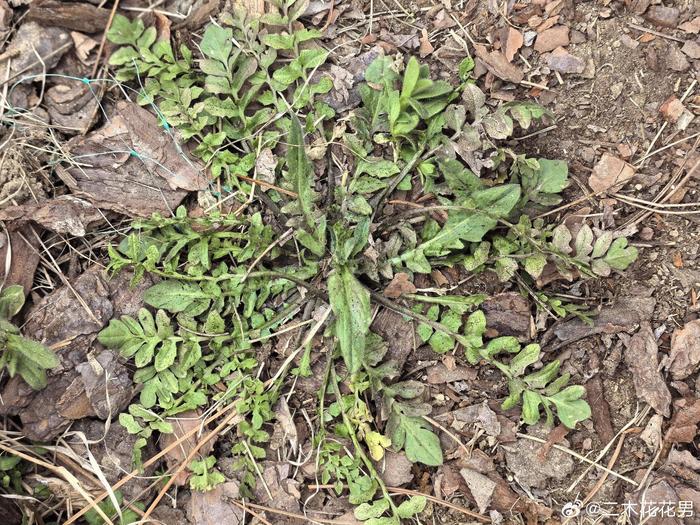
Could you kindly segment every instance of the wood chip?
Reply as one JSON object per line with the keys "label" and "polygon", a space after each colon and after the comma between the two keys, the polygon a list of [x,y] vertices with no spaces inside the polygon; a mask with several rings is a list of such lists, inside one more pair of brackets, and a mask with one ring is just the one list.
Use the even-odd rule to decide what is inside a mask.
{"label": "wood chip", "polygon": [[85,33],[96,33],[104,31],[110,16],[110,9],[94,6],[86,2],[63,2],[56,0],[39,0],[31,3],[26,19],[38,22],[44,26],[59,27],[74,31],[79,31]]}

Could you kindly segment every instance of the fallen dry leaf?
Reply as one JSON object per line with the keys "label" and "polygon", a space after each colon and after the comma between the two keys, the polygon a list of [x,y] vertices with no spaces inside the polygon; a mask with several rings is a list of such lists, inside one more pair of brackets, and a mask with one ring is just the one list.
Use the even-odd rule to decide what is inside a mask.
{"label": "fallen dry leaf", "polygon": [[684,264],[682,254],[680,251],[675,251],[672,256],[673,260],[673,264],[675,267],[680,269],[684,267]]}
{"label": "fallen dry leaf", "polygon": [[551,449],[553,445],[558,444],[564,440],[570,429],[561,424],[552,430],[547,438],[546,443],[542,444],[538,456],[541,461],[545,461],[546,457]]}
{"label": "fallen dry leaf", "polygon": [[619,38],[620,42],[626,47],[630,49],[636,49],[640,44],[640,42],[626,34],[623,33]]}
{"label": "fallen dry leaf", "polygon": [[[257,157],[255,166],[256,170],[256,178],[273,185],[275,182],[275,169],[277,162],[270,148],[264,148]],[[266,191],[270,188],[266,186],[261,186],[261,191]]]}
{"label": "fallen dry leaf", "polygon": [[434,18],[433,23],[433,28],[437,30],[446,29],[456,26],[457,22],[452,18],[445,9],[441,9]]}
{"label": "fallen dry leaf", "polygon": [[379,36],[379,45],[385,44],[383,46],[386,52],[390,52],[397,49],[402,48],[409,50],[414,50],[420,48],[420,41],[417,33],[407,33],[403,34],[391,32],[381,28]]}
{"label": "fallen dry leaf", "polygon": [[154,20],[157,33],[157,41],[170,41],[171,37],[171,29],[172,23],[168,17],[163,14],[159,12],[153,12]]}
{"label": "fallen dry leaf", "polygon": [[[327,103],[335,110],[339,112],[352,108],[359,104],[360,98],[357,89],[353,89],[355,82],[355,76],[347,69],[332,64],[327,74],[331,77],[333,84],[333,88],[329,93],[324,96],[323,100]],[[335,125],[339,130],[345,128],[341,122]]]}
{"label": "fallen dry leaf", "polygon": [[32,225],[8,224],[5,231],[0,231],[0,281],[7,286],[18,284],[22,286],[26,296],[31,290],[35,272],[40,260],[40,244],[38,239],[33,233]]}
{"label": "fallen dry leaf", "polygon": [[[257,483],[254,494],[259,504],[299,515],[301,511],[301,495],[299,491],[299,482],[290,478],[291,472],[291,466],[286,462],[275,462],[267,461],[260,466],[263,479]],[[272,521],[276,524],[283,525],[302,525],[302,520],[277,514],[271,514]],[[218,525],[226,522],[222,521]]]}
{"label": "fallen dry leaf", "polygon": [[445,498],[447,498],[459,490],[460,486],[463,481],[459,474],[457,472],[451,465],[443,464],[438,468],[438,472],[436,478],[436,495],[441,495]]}
{"label": "fallen dry leaf", "polygon": [[481,403],[473,405],[435,416],[435,421],[447,423],[452,428],[459,431],[468,430],[468,427],[475,425],[482,429],[490,436],[498,436],[501,432],[501,425],[494,411],[488,405],[485,400]]}
{"label": "fallen dry leaf", "polygon": [[421,33],[419,51],[420,58],[424,58],[434,52],[434,46],[430,43],[429,36],[427,31],[424,27]]}
{"label": "fallen dry leaf", "polygon": [[275,409],[276,418],[275,425],[275,432],[280,431],[282,440],[288,442],[293,453],[296,454],[299,443],[297,429],[293,419],[285,397],[281,397]]}
{"label": "fallen dry leaf", "polygon": [[675,443],[689,443],[693,441],[697,435],[697,425],[700,420],[700,399],[688,400],[690,399],[681,399],[676,404],[676,410],[664,437],[664,441],[668,445]]}
{"label": "fallen dry leaf", "polygon": [[677,27],[687,33],[694,34],[698,34],[700,31],[700,15],[691,20],[683,23]]}
{"label": "fallen dry leaf", "polygon": [[70,35],[73,41],[76,55],[83,64],[88,64],[88,58],[90,51],[98,45],[97,41],[79,32],[72,31]]}
{"label": "fallen dry leaf", "polygon": [[630,158],[633,154],[636,149],[627,144],[617,144],[616,148],[621,157],[626,160]]}
{"label": "fallen dry leaf", "polygon": [[478,449],[474,449],[470,456],[460,454],[453,463],[461,468],[466,468],[471,469],[483,474],[487,474],[494,472],[496,469],[494,459],[483,451]]}
{"label": "fallen dry leaf", "polygon": [[243,510],[229,500],[234,499],[240,498],[238,482],[233,481],[228,481],[218,485],[211,490],[203,492],[201,491],[192,491],[187,511],[190,521],[198,525],[236,525],[243,524],[245,520],[245,515]]}
{"label": "fallen dry leaf", "polygon": [[625,360],[632,374],[636,393],[638,397],[649,404],[657,412],[669,418],[670,414],[671,395],[665,382],[659,371],[658,350],[656,339],[649,323],[645,321],[640,329],[629,341],[626,345]]}
{"label": "fallen dry leaf", "polygon": [[4,38],[10,29],[11,21],[12,23],[13,12],[12,8],[7,4],[6,0],[0,0],[0,33]]}
{"label": "fallen dry leaf", "polygon": [[588,183],[592,190],[598,193],[610,190],[617,191],[623,186],[625,182],[634,177],[635,173],[633,166],[618,158],[607,153],[604,153],[600,161],[596,164],[590,177]]}
{"label": "fallen dry leaf", "polygon": [[38,224],[47,229],[57,233],[73,235],[79,237],[83,237],[90,228],[104,221],[104,215],[89,202],[70,195],[64,195],[56,198],[38,203],[30,203],[17,206],[13,206],[0,210],[0,220],[5,221],[9,220],[15,221],[19,224],[24,224],[30,221]]}
{"label": "fallen dry leaf", "polygon": [[[173,433],[161,435],[160,448],[164,449],[173,444],[190,431],[197,428],[201,428],[202,424],[201,412],[194,410],[190,410],[166,419],[173,427]],[[165,459],[169,467],[175,468],[183,462],[197,445],[200,437],[198,432],[185,439],[166,454]],[[197,459],[207,456],[213,449],[216,438],[214,438],[205,443],[199,450]],[[189,470],[185,469],[175,478],[174,483],[179,486],[184,486],[190,474]]]}
{"label": "fallen dry leaf", "polygon": [[409,279],[409,275],[405,273],[401,272],[396,274],[392,280],[387,286],[384,291],[385,296],[392,299],[396,299],[407,293],[416,293],[416,287]]}
{"label": "fallen dry leaf", "polygon": [[[85,197],[98,207],[108,209],[131,216],[150,216],[155,212],[170,213],[190,191],[202,190],[207,187],[203,166],[199,161],[187,159],[175,144],[173,137],[163,132],[154,115],[133,103],[119,102],[116,113],[107,124],[83,137],[76,137],[68,142],[67,149],[74,158],[84,156],[91,161],[80,166],[57,166],[57,174],[74,193]],[[138,159],[131,151],[137,152]]]}
{"label": "fallen dry leaf", "polygon": [[585,384],[587,400],[591,408],[591,416],[595,430],[599,437],[602,443],[609,443],[614,437],[615,433],[612,425],[610,413],[610,408],[605,396],[603,384],[600,374],[596,374]]}
{"label": "fallen dry leaf", "polygon": [[464,468],[459,471],[465,481],[470,492],[476,503],[480,513],[484,514],[487,511],[497,484],[486,476],[469,468]]}
{"label": "fallen dry leaf", "polygon": [[499,51],[488,52],[485,46],[479,45],[475,45],[475,51],[476,55],[483,63],[487,70],[497,77],[510,82],[519,83],[523,80],[524,74],[521,69],[510,63],[504,54]]}
{"label": "fallen dry leaf", "polygon": [[367,45],[375,43],[378,39],[378,37],[374,34],[370,33],[365,35],[360,39],[360,43],[364,45]]}
{"label": "fallen dry leaf", "polygon": [[670,352],[666,360],[665,367],[671,374],[674,380],[683,380],[695,372],[700,364],[700,320],[695,320],[687,323],[681,328],[676,328],[672,335]]}
{"label": "fallen dry leaf", "polygon": [[654,414],[649,420],[649,421],[639,437],[645,444],[652,453],[657,453],[663,439],[662,430],[663,416],[659,414]]}

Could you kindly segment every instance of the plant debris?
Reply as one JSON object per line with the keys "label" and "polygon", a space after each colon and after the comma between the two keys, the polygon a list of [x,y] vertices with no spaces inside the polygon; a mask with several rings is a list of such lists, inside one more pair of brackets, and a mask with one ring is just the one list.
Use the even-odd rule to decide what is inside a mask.
{"label": "plant debris", "polygon": [[666,362],[666,366],[675,380],[683,380],[695,372],[700,361],[700,320],[694,320],[682,327],[673,331],[671,342],[671,349]]}
{"label": "plant debris", "polygon": [[670,416],[671,395],[659,371],[658,347],[654,335],[649,324],[643,324],[639,331],[627,343],[627,351],[625,355],[625,359],[633,374],[635,388],[638,396],[646,402],[658,412],[666,417]]}

